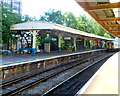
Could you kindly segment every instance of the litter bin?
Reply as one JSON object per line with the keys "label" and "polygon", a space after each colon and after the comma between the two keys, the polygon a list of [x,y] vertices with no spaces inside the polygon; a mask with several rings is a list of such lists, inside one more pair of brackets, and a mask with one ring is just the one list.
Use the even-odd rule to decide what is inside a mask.
{"label": "litter bin", "polygon": [[44,51],[46,52],[50,52],[50,43],[44,43]]}

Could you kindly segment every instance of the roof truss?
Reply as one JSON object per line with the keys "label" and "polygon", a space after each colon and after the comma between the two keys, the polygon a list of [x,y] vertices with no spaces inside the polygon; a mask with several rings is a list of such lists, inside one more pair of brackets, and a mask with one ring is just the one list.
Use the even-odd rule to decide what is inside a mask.
{"label": "roof truss", "polygon": [[109,1],[104,3],[99,3],[98,0],[94,0],[94,2],[90,3],[92,2],[87,2],[90,0],[88,0],[81,2],[79,1],[81,0],[76,0],[76,1],[84,10],[88,12],[88,14],[90,14],[103,28],[111,34],[117,37],[120,37],[120,35],[118,35],[120,32],[120,28],[119,30],[120,24],[118,21],[120,21],[120,17],[115,17],[115,14],[113,10],[115,8],[120,8],[120,2],[116,3],[110,3]]}
{"label": "roof truss", "polygon": [[111,18],[99,18],[99,21],[120,21],[120,17],[113,17]]}
{"label": "roof truss", "polygon": [[120,8],[120,3],[108,3],[106,4],[100,4],[95,6],[91,6],[87,9],[90,11],[94,11],[103,10],[116,8]]}

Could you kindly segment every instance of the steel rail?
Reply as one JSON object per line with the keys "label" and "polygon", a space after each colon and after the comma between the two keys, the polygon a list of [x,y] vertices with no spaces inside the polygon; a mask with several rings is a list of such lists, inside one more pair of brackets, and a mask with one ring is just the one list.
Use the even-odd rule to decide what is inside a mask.
{"label": "steel rail", "polygon": [[[55,90],[58,88],[59,90],[59,87],[71,79],[75,78],[75,77],[83,72],[89,68],[93,66],[99,62],[113,55],[114,54],[109,54],[111,55],[108,55],[100,59],[86,67],[81,70],[70,77],[57,85],[49,90],[40,96],[49,96],[49,94],[50,94]],[[54,94],[53,93],[53,95],[54,95]]]}
{"label": "steel rail", "polygon": [[[0,88],[2,88],[3,86],[3,89],[5,85],[6,86],[7,84],[7,86],[11,84],[19,82],[19,81],[27,79],[36,75],[41,74],[44,72],[46,72],[54,69],[62,66],[68,65],[69,63],[73,63],[77,61],[81,61],[82,59],[86,60],[84,59],[87,58],[87,60],[89,56],[85,57],[78,59],[72,60],[67,62],[59,63],[60,65],[57,64],[57,66],[52,67],[48,69],[47,67],[45,70],[41,70],[37,72],[34,74],[30,74],[23,76],[21,75],[20,77],[6,81],[3,81],[1,86],[0,84]],[[95,55],[97,54],[92,54],[94,55],[90,54],[93,56]],[[80,62],[83,63],[85,62]],[[95,57],[91,57],[93,58]],[[102,54],[101,53],[101,55],[102,55]],[[100,56],[100,55],[99,54],[99,56]]]}
{"label": "steel rail", "polygon": [[[74,64],[71,66],[66,67],[68,68],[62,67],[64,68],[58,71],[53,74],[51,74],[47,76],[44,78],[38,79],[40,80],[35,80],[35,81],[22,86],[23,87],[16,88],[15,90],[5,93],[3,93],[3,96],[10,95],[8,96],[15,95],[17,93],[22,91],[26,89],[31,87],[32,86],[37,84],[40,83],[40,82],[50,78],[64,71],[74,67],[82,63],[89,61],[91,59],[96,57],[94,55],[92,58],[88,58],[83,60],[82,62],[78,62],[79,61],[82,59],[79,59],[76,64],[75,61]],[[97,57],[101,56],[99,55],[100,56],[96,56]],[[103,55],[103,54],[102,53],[102,55]],[[70,61],[70,63],[71,63],[71,62]],[[72,63],[73,63],[73,62],[72,62]]]}

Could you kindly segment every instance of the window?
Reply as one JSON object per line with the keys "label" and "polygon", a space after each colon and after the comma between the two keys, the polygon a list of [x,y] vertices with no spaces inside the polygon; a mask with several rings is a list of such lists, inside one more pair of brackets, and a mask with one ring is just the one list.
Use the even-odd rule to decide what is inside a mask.
{"label": "window", "polygon": [[14,2],[13,4],[13,8],[18,9],[19,9],[19,2]]}
{"label": "window", "polygon": [[12,1],[11,0],[7,0],[4,2],[10,5]]}

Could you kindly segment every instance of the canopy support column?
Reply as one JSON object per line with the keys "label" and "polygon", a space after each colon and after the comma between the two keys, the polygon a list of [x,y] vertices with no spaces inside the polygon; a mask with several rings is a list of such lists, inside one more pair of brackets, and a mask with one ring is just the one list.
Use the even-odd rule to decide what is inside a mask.
{"label": "canopy support column", "polygon": [[98,40],[98,49],[102,48],[101,47],[101,42],[102,41]]}
{"label": "canopy support column", "polygon": [[95,49],[94,43],[95,41],[96,40],[92,39],[92,49]]}
{"label": "canopy support column", "polygon": [[108,41],[105,41],[105,48],[108,48],[109,44]]}
{"label": "canopy support column", "polygon": [[35,56],[36,54],[36,36],[38,31],[37,30],[33,30],[35,31],[32,31],[33,36],[32,47],[32,56]]}
{"label": "canopy support column", "polygon": [[86,49],[87,48],[86,39],[85,37],[84,39],[84,49]]}
{"label": "canopy support column", "polygon": [[36,48],[36,39],[37,31],[33,31],[32,34],[33,32],[33,37],[32,48]]}
{"label": "canopy support column", "polygon": [[58,51],[60,54],[61,50],[61,40],[62,36],[60,35],[58,35]]}
{"label": "canopy support column", "polygon": [[74,51],[76,51],[76,37],[73,37],[73,41]]}
{"label": "canopy support column", "polygon": [[105,46],[105,41],[102,41],[102,47],[104,50]]}

